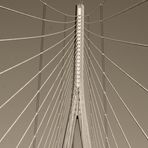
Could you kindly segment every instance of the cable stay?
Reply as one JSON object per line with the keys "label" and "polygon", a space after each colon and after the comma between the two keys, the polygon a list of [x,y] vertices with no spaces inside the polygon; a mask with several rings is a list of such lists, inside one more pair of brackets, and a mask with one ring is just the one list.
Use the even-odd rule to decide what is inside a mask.
{"label": "cable stay", "polygon": [[107,75],[105,76],[108,81],[112,87],[113,89],[116,93],[118,97],[128,112],[138,127],[146,139],[148,140],[148,136],[144,130],[141,126],[140,124],[135,117],[127,105],[124,101],[123,99],[119,94],[117,90],[113,84],[110,80]]}
{"label": "cable stay", "polygon": [[11,67],[0,72],[0,76],[1,75],[7,72],[20,66],[38,57],[41,55],[42,55],[48,51],[49,51],[64,41],[74,33],[74,31],[72,32],[64,38],[55,44],[41,52],[31,57],[30,58],[23,61]]}
{"label": "cable stay", "polygon": [[[110,130],[113,138],[114,140],[114,142],[116,146],[116,148],[119,148],[118,144],[113,131],[109,120],[107,114],[104,114],[106,119],[107,119],[107,120],[109,127]],[[97,92],[99,100],[100,100],[101,104],[103,104],[101,100],[101,95],[99,93],[94,79],[92,75],[92,79],[94,86],[95,84],[95,88]],[[97,100],[97,97],[94,98]],[[103,111],[104,113],[106,112],[104,111]],[[98,107],[98,102],[97,105]],[[92,86],[93,88],[93,85]],[[98,108],[99,110],[99,107]]]}
{"label": "cable stay", "polygon": [[[58,120],[60,116],[59,116],[59,113],[58,112],[54,113],[54,119],[52,121],[53,124],[51,126],[47,136],[47,134],[46,140],[44,144],[44,148],[47,146],[47,144],[48,144],[48,147],[51,146],[51,142],[53,141],[53,136],[54,136],[54,134],[58,131],[56,131],[57,130],[56,127],[58,123]],[[48,140],[49,140],[50,133],[52,128],[53,128],[53,131],[50,138],[49,144],[48,144]],[[62,101],[62,106],[63,106],[64,103],[64,100],[61,99],[60,101]],[[57,111],[58,111],[59,108],[60,107],[60,112],[62,107],[60,107],[60,105],[58,106]],[[57,118],[56,121],[54,121],[55,118]],[[53,128],[53,125],[54,125],[54,128]],[[54,122],[55,122],[55,125]],[[56,114],[57,113],[57,115]],[[61,103],[61,102],[60,103]]]}
{"label": "cable stay", "polygon": [[[60,137],[62,136],[58,135],[61,133],[59,131],[57,138],[54,139],[53,144],[57,145],[55,146],[58,147],[59,147]],[[65,107],[65,111],[64,111],[60,120],[61,120],[59,123],[61,124],[61,128],[62,130],[62,118],[65,118],[63,117],[66,113],[66,109]],[[66,95],[68,95],[68,86],[67,88],[66,91],[67,89]],[[67,84],[71,83],[70,82],[70,80],[66,82],[68,83]],[[67,97],[67,99],[70,99],[68,97]],[[66,98],[66,97],[65,96],[65,98]],[[60,128],[60,127],[59,126],[59,128]],[[67,101],[68,101],[68,100],[67,100]]]}
{"label": "cable stay", "polygon": [[[100,103],[104,113],[104,115],[107,120],[111,133],[114,140],[114,142],[116,146],[116,148],[120,148],[119,147],[117,143],[117,140],[116,139],[113,131],[109,120],[107,114],[105,112],[102,100],[101,101],[101,96],[99,92],[94,79],[92,75],[92,73],[90,73],[90,78],[91,76],[92,80],[93,84],[92,84],[91,82],[91,90],[93,91],[93,95],[95,99],[95,104],[97,104],[97,108],[99,112],[100,117],[101,119],[101,112],[98,105],[97,101],[97,97],[94,91],[93,86],[94,83],[95,87],[95,89],[97,92]],[[87,55],[86,56],[88,57],[88,52],[86,48],[86,51]],[[86,60],[88,66],[88,58],[87,61]],[[103,127],[104,127],[104,126],[102,123]]]}
{"label": "cable stay", "polygon": [[89,22],[84,22],[87,24],[91,24],[100,23],[101,21],[104,22],[108,21],[115,18],[128,12],[139,6],[140,6],[145,3],[148,2],[148,0],[142,0],[141,2],[137,2],[137,3],[129,7],[114,14],[110,16],[105,18],[102,20],[95,21]]}
{"label": "cable stay", "polygon": [[0,142],[0,144],[11,130],[13,127],[21,117],[30,105],[34,100],[38,94],[43,88],[45,86],[49,79],[53,74],[58,67],[61,63],[62,60],[64,59],[68,51],[67,49],[67,52],[66,51],[65,56],[63,56],[52,72],[45,81],[40,88],[33,97],[28,104],[23,110],[21,113],[14,122],[5,133],[2,137],[1,136]]}
{"label": "cable stay", "polygon": [[[49,122],[50,121],[50,118],[48,119],[47,123],[43,131],[42,135],[38,144],[37,148],[39,148],[41,144],[41,143],[45,134],[46,131],[47,131],[47,128],[48,128]],[[62,81],[59,84],[57,88],[59,88]],[[64,85],[62,85],[62,88]],[[40,126],[38,128],[39,129]],[[71,67],[71,66],[68,66]],[[59,90],[57,89],[57,90]],[[37,131],[39,131],[37,130]],[[68,64],[69,65],[69,64]],[[69,71],[69,70],[68,70]],[[64,75],[63,76],[64,76]],[[62,79],[61,79],[62,80]],[[37,133],[36,134],[37,134]]]}
{"label": "cable stay", "polygon": [[71,15],[63,12],[57,9],[52,6],[41,0],[40,1],[40,2],[47,6],[49,8],[65,16],[74,18],[78,16],[75,15]]}
{"label": "cable stay", "polygon": [[91,34],[99,38],[102,38],[107,40],[121,43],[126,44],[137,46],[146,47],[148,47],[148,44],[144,44],[135,42],[133,42],[122,40],[117,39],[105,36],[102,36],[95,33],[91,31],[86,28],[85,29],[86,31]]}
{"label": "cable stay", "polygon": [[[62,138],[62,142],[61,147],[63,148],[64,146],[64,139],[66,138],[66,134],[68,127],[68,122],[70,118],[71,111],[72,105],[72,99],[74,94],[73,90],[75,89],[75,85],[74,81],[75,77],[74,73],[76,66],[75,68],[75,64],[74,64],[73,65],[73,76],[72,89],[71,97],[69,110],[68,111],[68,117],[66,121],[66,124],[64,133],[64,137]],[[74,56],[73,63],[75,62],[74,61],[75,57]],[[76,45],[73,47],[76,48]],[[76,36],[75,35],[75,37],[76,37]],[[75,43],[76,43],[76,42],[75,41]]]}
{"label": "cable stay", "polygon": [[[105,148],[105,144],[103,139],[103,133],[101,132],[102,130],[101,130],[101,126],[99,121],[96,110],[94,112],[96,113],[94,113],[96,117],[97,120],[97,123],[99,128],[100,136],[101,136],[102,144],[103,145],[103,148]],[[87,81],[89,81],[88,72],[85,73],[87,74],[87,78],[88,80]],[[86,67],[86,61],[85,61],[85,68],[88,71],[87,67]],[[94,109],[94,107],[93,108]],[[89,86],[90,87],[90,86]],[[90,88],[89,89],[90,89]],[[93,113],[92,114],[93,114]]]}
{"label": "cable stay", "polygon": [[125,133],[123,127],[122,129],[122,125],[121,125],[119,120],[111,104],[107,94],[104,90],[100,79],[97,74],[96,70],[92,63],[92,61],[90,61],[91,64],[94,72],[95,72],[97,79],[100,85],[104,95],[105,95],[108,103],[110,107],[117,122],[119,127],[120,127],[122,133],[124,137],[129,148],[132,148],[130,143],[129,142],[129,141]]}
{"label": "cable stay", "polygon": [[[101,131],[101,127],[97,116],[97,113],[94,107],[93,106],[93,110],[91,111],[93,111],[93,115],[96,117],[99,129],[99,130],[101,137],[103,148],[105,148],[104,140],[103,139],[103,135]],[[92,104],[94,105],[93,102]]]}
{"label": "cable stay", "polygon": [[[65,98],[65,104],[63,104],[63,107],[61,109],[60,113],[59,113],[59,116],[60,116],[60,113],[61,113],[61,117],[59,118],[59,124],[61,124],[62,125],[62,115],[65,115],[66,114],[66,108],[65,111],[63,110],[62,109],[64,106],[66,106],[66,101],[68,101],[69,98],[67,97],[67,100],[66,100],[66,97],[64,97],[64,94],[66,94],[67,95],[68,94],[68,84],[70,84],[70,81],[71,79],[70,78],[71,78],[71,75],[68,76],[67,82],[64,83],[68,83],[64,85],[67,86],[67,88],[65,87],[66,92],[65,93],[62,93],[62,96],[61,97],[64,99]],[[54,138],[54,140],[53,140],[53,145],[55,145],[57,141],[58,142],[57,138],[59,138],[59,135],[57,137]],[[58,129],[57,130],[59,130],[60,127],[58,126]],[[49,144],[48,148],[51,145]],[[58,134],[58,131],[57,131],[57,134]],[[61,113],[63,111],[63,113]],[[53,132],[53,133],[55,133]],[[72,67],[72,66],[71,66]],[[64,97],[64,98],[63,97]],[[56,146],[55,147],[56,147]]]}
{"label": "cable stay", "polygon": [[148,2],[148,0],[142,0],[141,2],[137,2],[137,3],[125,9],[114,14],[110,16],[105,18],[101,21],[104,21],[102,22],[110,20],[116,17],[124,14],[130,11],[139,6],[140,6],[145,3]]}
{"label": "cable stay", "polygon": [[60,34],[68,31],[75,27],[75,25],[73,25],[73,26],[68,28],[64,30],[63,30],[53,33],[43,35],[35,36],[25,37],[11,38],[4,39],[0,39],[0,42],[13,41],[27,40],[34,39],[42,38],[49,37],[51,36]]}
{"label": "cable stay", "polygon": [[[95,111],[91,110],[95,113],[91,113],[96,116],[97,122],[99,129],[100,134],[103,147],[104,148],[105,148],[105,144],[103,138],[103,133],[101,132],[101,128],[98,118],[96,111],[95,109]],[[94,110],[94,107],[93,108]]]}
{"label": "cable stay", "polygon": [[[60,144],[60,139],[62,139],[61,136],[62,135],[61,132],[62,134],[61,130],[65,128],[61,127],[63,126],[62,121],[64,123],[63,119],[64,121],[64,117],[66,113],[67,108],[66,107],[66,103],[63,107],[64,109],[63,110],[63,114],[61,111],[61,116],[59,120],[59,124],[58,128],[59,132],[58,130],[57,135],[53,143],[53,146],[54,144],[56,148],[58,148]],[[63,97],[68,99],[67,102],[69,99],[69,95],[68,97],[69,88],[68,90],[69,86],[70,82],[71,83],[70,79],[71,80],[73,76],[73,70],[74,66],[73,64],[72,64],[71,68],[72,66],[71,75],[69,81],[66,82],[68,83],[64,85],[67,85],[67,88],[64,89],[62,94],[62,98]],[[73,59],[71,62],[73,63],[74,61],[74,56]],[[66,77],[65,77],[66,79],[68,78]]]}
{"label": "cable stay", "polygon": [[[105,127],[104,128],[103,120],[101,115],[100,109],[97,110],[99,111],[99,116],[100,116],[101,124],[102,124],[103,129],[104,133],[106,136],[108,135],[106,134]],[[90,81],[90,86],[89,86],[89,89],[91,90],[91,96],[97,97],[95,96],[94,90],[92,88],[91,80],[89,80]],[[91,76],[88,77],[88,79],[90,79],[91,78]],[[86,66],[88,67],[88,62]],[[86,52],[87,53],[87,57],[88,57],[88,53]],[[95,105],[97,102],[95,102]],[[97,106],[98,108],[99,106]],[[89,59],[90,60],[90,58]],[[92,95],[92,94],[94,94]],[[88,72],[87,72],[88,73]],[[87,74],[88,75],[88,74]],[[90,78],[89,77],[90,77]]]}
{"label": "cable stay", "polygon": [[[92,101],[92,97],[93,97],[91,92],[90,85],[91,81],[90,83],[90,78],[86,77],[88,78],[86,79],[89,80],[85,82],[87,82],[87,86],[89,86],[88,91],[89,89],[89,100],[88,98],[89,102],[90,118],[90,136],[92,143],[91,142],[92,147],[97,147],[98,143],[97,136],[97,130],[95,129],[95,125],[92,123],[96,121],[95,120],[93,117],[92,112],[92,107],[91,103]],[[87,75],[85,75],[90,77],[90,66],[87,67],[87,70],[85,67],[86,65],[84,65],[84,71],[85,69],[84,73],[88,74]],[[100,144],[100,140],[98,137],[99,141],[99,145]],[[85,43],[84,45],[84,51],[85,49]],[[84,55],[84,61],[85,59],[85,53]],[[85,62],[83,63],[85,64]]]}
{"label": "cable stay", "polygon": [[[89,80],[90,81],[90,85],[89,88],[91,90],[90,92],[91,92],[91,96],[93,96],[93,98],[95,98],[95,103],[94,103],[94,100],[92,99],[93,104],[97,104],[97,107],[99,112],[99,116],[100,116],[101,124],[103,128],[103,131],[104,131],[105,137],[107,140],[109,148],[110,148],[110,144],[108,140],[108,137],[106,131],[105,131],[105,127],[104,128],[103,120],[101,114],[98,104],[96,100],[97,99],[94,90],[92,89],[92,83],[91,83],[91,80],[90,80],[91,76],[88,77],[88,70],[87,71],[86,74],[87,74],[87,77]],[[87,64],[86,64],[86,67],[88,67],[88,59],[89,59],[90,62],[90,59],[86,49],[87,57],[89,58],[87,59]],[[87,68],[88,69],[88,68]]]}
{"label": "cable stay", "polygon": [[[101,148],[101,142],[99,137],[98,136],[97,129],[96,131],[97,128],[97,124],[96,126],[95,118],[94,121],[94,125],[95,123],[94,128],[95,133],[96,132],[96,136],[95,137],[98,144],[99,142],[98,146],[99,144],[99,148]],[[93,115],[92,113],[92,118],[94,118],[93,116]],[[96,127],[96,130],[95,128]],[[97,139],[97,137],[98,137],[98,138]]]}
{"label": "cable stay", "polygon": [[116,139],[112,128],[109,120],[107,116],[107,114],[105,114],[106,119],[110,130],[111,132],[111,134],[113,138],[114,142],[116,146],[116,148],[119,148],[118,144]]}
{"label": "cable stay", "polygon": [[107,73],[103,73],[103,71],[99,63],[92,52],[88,46],[88,49],[90,52],[94,60],[97,64],[99,68],[109,83],[115,92],[122,103],[127,111],[134,121],[144,136],[148,141],[148,136],[140,124],[135,117],[131,111],[128,107],[127,105],[124,101],[124,100],[120,95],[115,87],[109,78],[106,74]]}
{"label": "cable stay", "polygon": [[[54,120],[57,116],[54,116],[54,118],[52,121],[52,125],[51,125],[47,136],[45,142],[43,146],[43,148],[46,148],[47,143],[51,132],[51,130],[54,124]],[[50,146],[52,138],[51,137],[50,142],[49,146]],[[62,88],[61,86],[60,92],[62,92]],[[60,97],[60,93],[59,92],[58,99]],[[58,120],[57,120],[55,125],[56,125]],[[63,99],[59,100],[62,101],[62,100]],[[64,88],[64,85],[63,86]],[[57,110],[58,112],[58,109]],[[53,133],[54,133],[54,132],[53,131]],[[52,133],[52,135],[53,135],[53,134]]]}
{"label": "cable stay", "polygon": [[30,14],[26,13],[16,10],[10,8],[0,5],[0,8],[5,9],[5,10],[13,12],[18,14],[24,16],[38,20],[47,22],[51,23],[62,24],[68,24],[75,23],[75,19],[74,21],[62,22],[64,21],[58,21],[46,19],[41,18]]}
{"label": "cable stay", "polygon": [[[49,110],[51,106],[51,104],[53,100],[54,97],[55,99],[55,96],[57,93],[61,83],[64,76],[63,74],[62,78],[61,78],[59,83],[55,91],[51,101],[48,106],[46,111],[41,121],[35,134],[31,141],[30,146],[29,144],[29,148],[31,148],[32,145],[34,140],[38,133],[42,125],[45,118],[46,117]],[[44,129],[40,140],[37,147],[39,147],[41,143],[47,129],[49,124],[50,119],[51,121],[51,117],[53,113],[53,112],[55,109],[56,105],[58,102],[57,101],[60,99],[57,99],[56,102],[56,103],[55,103],[49,118],[48,119],[47,123]],[[58,78],[57,77],[56,82],[57,80],[59,78],[62,71],[62,69],[58,75]],[[69,69],[70,69],[70,59],[67,67],[69,67]],[[67,74],[68,76],[68,74],[70,70],[69,71],[68,69],[66,76]],[[47,96],[46,99],[49,95],[49,92],[46,96]],[[62,84],[62,89],[64,86],[64,84]],[[65,66],[66,65],[62,66],[65,67]],[[57,98],[59,98],[59,94],[58,97]],[[45,99],[44,103],[46,101]],[[30,124],[30,126],[29,129],[31,126]],[[67,63],[66,61],[65,63]],[[52,86],[54,86],[53,84]],[[51,89],[50,90],[51,92]]]}
{"label": "cable stay", "polygon": [[119,70],[126,76],[136,84],[147,93],[148,93],[148,89],[145,87],[139,82],[124,70],[114,62],[106,55],[103,53],[102,52],[91,40],[86,36],[88,35],[85,35],[86,39],[92,44],[95,49],[97,49],[97,51],[99,51],[101,55],[102,55],[111,63]]}
{"label": "cable stay", "polygon": [[65,47],[63,47],[63,49],[59,52],[58,53],[54,58],[51,58],[53,59],[49,61],[51,62],[49,62],[36,74],[26,83],[16,92],[8,99],[7,98],[7,102],[6,100],[1,106],[0,104],[0,109],[1,109],[7,104],[18,94],[27,86],[42,72],[46,69],[46,67],[56,59],[58,55],[62,54],[61,53],[65,48],[66,46],[67,47],[68,44],[72,41],[73,37],[69,40],[69,41],[65,46]]}
{"label": "cable stay", "polygon": [[[62,134],[61,134],[62,132],[61,132],[62,129],[65,129],[63,128],[64,127],[64,121],[63,121],[63,124],[62,124],[62,120],[64,120],[64,117],[63,116],[65,116],[67,108],[65,107],[65,112],[62,114],[62,116],[61,116],[61,122],[58,123],[61,123],[61,127],[57,137],[59,138],[56,140],[56,146],[57,148],[62,147],[62,143],[61,146],[59,146],[61,141],[60,140],[64,138],[61,137]],[[72,64],[71,68],[72,67],[72,79],[73,79],[73,73],[74,72],[73,69],[74,69],[74,65]],[[67,92],[65,92],[66,95],[68,95],[68,88],[67,88]],[[74,62],[74,57],[72,62]],[[68,111],[68,113],[71,111]],[[68,114],[68,117],[69,117],[69,114]],[[70,82],[68,84],[70,84]],[[69,97],[68,97],[69,100]],[[67,127],[67,124],[66,124]],[[73,87],[73,86],[72,87]],[[63,126],[63,127],[62,127]],[[65,128],[66,129],[66,128]],[[65,131],[66,131],[66,130]],[[60,135],[59,135],[60,134]]]}
{"label": "cable stay", "polygon": [[118,126],[119,126],[126,141],[129,148],[132,148],[130,143],[125,133],[123,128],[122,127],[120,122],[114,110],[112,105],[109,100],[108,96],[105,92],[105,95],[107,99],[107,101],[111,109],[116,120],[118,124]]}
{"label": "cable stay", "polygon": [[[101,98],[101,96],[99,92],[98,93],[98,89],[94,79],[92,75],[92,79],[94,86],[95,84],[95,89],[97,92],[100,103],[102,107],[103,111],[108,123],[111,133],[115,143],[116,147],[116,148],[120,148],[119,147],[117,143],[117,141],[115,137],[114,133],[110,124],[110,122],[108,118],[107,114],[105,114],[105,112]],[[98,103],[96,103],[97,105],[98,107]],[[97,97],[94,98],[97,99]],[[93,88],[93,85],[92,86]],[[99,110],[99,107],[98,108]]]}
{"label": "cable stay", "polygon": [[[18,144],[16,148],[19,146],[23,139],[33,123],[33,122],[38,114],[39,114],[40,111],[47,100],[51,91],[55,85],[55,84],[59,78],[61,73],[62,73],[63,70],[68,60],[70,61],[72,60],[69,60],[70,56],[72,52],[73,51],[71,51],[65,63],[62,67],[59,73],[58,74],[58,75],[55,80],[48,92],[42,103],[39,108],[37,113],[35,114],[28,127],[21,139]],[[39,125],[35,135],[34,136],[31,143],[33,143],[33,141],[35,138],[41,126],[42,125],[45,118],[47,114],[52,102],[54,97],[55,97],[56,94],[58,89],[54,92],[54,94],[49,105],[48,106],[48,107],[40,123],[40,125]],[[62,60],[63,60],[67,53],[66,52],[64,56],[59,63],[56,65],[58,66],[60,65]],[[60,84],[64,76],[60,79],[60,83],[58,84]]]}
{"label": "cable stay", "polygon": [[[84,67],[86,70],[87,83],[89,81],[89,84],[88,85],[89,85],[90,94],[91,94],[91,96],[94,96],[92,95],[92,89],[90,88],[91,82],[89,77],[91,77],[91,73],[90,73],[90,70],[89,70],[89,74],[88,74],[88,67],[89,67],[89,69],[90,69],[90,66],[88,66],[88,59],[87,59],[84,61],[85,66]],[[99,148],[101,148],[101,141],[100,141],[100,138],[98,137],[97,141],[98,140],[98,143],[99,143]],[[92,111],[92,105],[91,104],[93,104],[91,103],[92,102],[92,99],[91,98],[89,103],[90,103],[91,111]],[[87,58],[85,54],[86,54],[86,51],[84,55],[84,59],[85,59],[85,57]],[[95,123],[95,119],[94,119],[94,123],[96,124],[94,126],[96,126],[97,129],[97,126],[96,123]],[[93,114],[91,113],[93,119]],[[98,136],[98,131],[96,136]],[[94,131],[97,131],[97,130],[94,130]],[[89,97],[92,98],[92,97]],[[85,48],[85,47],[84,47]],[[98,104],[97,104],[98,105]],[[91,119],[92,120],[92,119]],[[98,121],[98,120],[97,120]],[[97,137],[96,137],[97,138]]]}
{"label": "cable stay", "polygon": [[[50,107],[53,100],[54,97],[55,99],[55,95],[56,95],[62,81],[63,77],[64,79],[64,74],[62,77],[62,78],[61,78],[57,88],[56,89],[53,96],[51,101],[47,108],[47,109],[41,121],[35,134],[30,144],[29,148],[30,148],[33,142],[41,127],[46,116],[48,112]],[[38,111],[39,112],[47,99],[49,95],[49,94],[53,88],[55,84],[52,84],[52,85],[45,98],[40,107]],[[69,58],[68,56],[67,60],[60,71],[56,79],[56,81],[57,81],[61,74],[63,69],[67,63],[67,62]],[[69,62],[67,66],[68,67],[69,66],[70,68],[69,64],[70,66],[70,61],[72,60],[69,60]],[[68,55],[70,56],[72,52]],[[47,125],[46,130],[48,126],[49,125]],[[64,73],[65,75],[66,70]],[[48,123],[50,120],[49,118]],[[30,126],[31,128],[31,125]]]}
{"label": "cable stay", "polygon": [[[95,119],[92,113],[89,114],[91,114],[90,117],[92,119],[90,119],[92,123],[94,123],[94,125],[92,124],[91,126],[92,130],[92,139],[94,139],[94,143],[94,147],[98,147],[98,143],[99,143],[99,147],[101,148],[101,142],[99,138],[96,136],[98,135],[97,132],[97,128],[96,124]],[[93,110],[92,109],[92,104],[91,106],[92,100],[90,100],[90,110]],[[91,111],[91,112],[92,112],[93,111]],[[94,135],[94,138],[93,137]],[[97,138],[98,138],[98,139],[97,140]]]}

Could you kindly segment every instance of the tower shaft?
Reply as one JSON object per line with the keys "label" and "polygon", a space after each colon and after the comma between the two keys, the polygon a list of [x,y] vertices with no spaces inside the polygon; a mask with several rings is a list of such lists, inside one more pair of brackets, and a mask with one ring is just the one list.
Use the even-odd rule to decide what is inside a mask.
{"label": "tower shaft", "polygon": [[82,141],[84,148],[91,148],[91,143],[87,117],[86,108],[85,96],[84,89],[84,6],[83,4],[79,4],[78,6],[77,4],[77,16],[76,31],[76,35],[75,62],[75,69],[74,74],[75,72],[74,83],[74,87],[73,94],[71,111],[67,129],[66,134],[64,145],[64,148],[71,148],[72,146],[73,139],[74,135],[74,131],[76,122],[77,117],[78,118],[80,122],[81,133],[82,137]]}

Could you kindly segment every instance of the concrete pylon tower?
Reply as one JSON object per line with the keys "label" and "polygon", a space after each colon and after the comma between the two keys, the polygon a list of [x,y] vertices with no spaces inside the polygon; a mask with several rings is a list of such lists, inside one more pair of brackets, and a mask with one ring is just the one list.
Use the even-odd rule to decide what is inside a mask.
{"label": "concrete pylon tower", "polygon": [[85,100],[84,85],[84,5],[82,4],[78,4],[76,7],[77,14],[76,29],[76,37],[75,62],[75,71],[74,86],[72,102],[71,111],[69,118],[66,134],[64,144],[64,148],[71,148],[73,140],[74,132],[76,121],[78,119],[80,124],[81,136],[82,143],[84,148],[92,148],[91,143],[87,117]]}

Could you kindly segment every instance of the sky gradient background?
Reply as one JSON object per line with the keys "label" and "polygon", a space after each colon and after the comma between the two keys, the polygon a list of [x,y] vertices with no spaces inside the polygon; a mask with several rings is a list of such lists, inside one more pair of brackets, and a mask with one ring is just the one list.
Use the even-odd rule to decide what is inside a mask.
{"label": "sky gradient background", "polygon": [[[113,38],[147,44],[148,42],[148,28],[147,30],[148,22],[148,3],[147,3],[125,14],[108,21],[104,23],[105,35]],[[148,89],[148,80],[147,82],[148,70],[147,66],[148,60],[148,50],[147,48],[113,42],[105,40],[105,53],[114,61],[130,74],[143,85]],[[148,134],[148,120],[147,116],[148,112],[148,100],[147,98],[148,94],[136,85],[106,60],[106,72],[116,87],[120,94],[147,134]],[[0,38],[8,38],[41,35],[41,21],[31,19],[8,11],[0,8],[1,27],[0,28]],[[0,71],[12,66],[38,53],[40,49],[40,39],[34,39],[36,40],[31,40],[7,42],[0,42]],[[0,105],[4,102],[30,78],[38,72],[38,64],[39,58],[35,58],[37,59],[5,74],[0,77]],[[137,127],[121,103],[113,90],[107,82],[107,91],[114,108],[130,143],[132,148],[148,148],[148,142]],[[21,93],[10,103],[0,111],[0,138],[16,118],[36,91],[37,87],[37,80],[35,80]],[[35,110],[35,102],[29,108],[22,119],[18,122],[14,128],[0,145],[0,148],[14,148],[34,114]],[[0,5],[4,6],[37,16],[42,17],[42,4],[37,0],[1,0]],[[106,0],[104,8],[104,17],[109,16],[134,4],[141,1],[139,0]],[[75,5],[79,3],[79,0],[46,0],[47,3],[60,10],[66,13],[75,15]],[[108,115],[120,148],[128,148],[128,147],[108,105]],[[85,14],[89,14],[99,4],[100,0],[84,0],[85,10]],[[46,38],[44,42],[44,50],[63,38],[63,34]],[[46,33],[52,33],[63,29],[64,25],[60,24],[46,23]],[[64,21],[64,17],[61,15],[47,8],[46,18],[53,20],[59,20]],[[62,44],[44,56],[43,66],[64,46]],[[32,136],[33,125],[20,147],[26,148]],[[76,126],[75,141],[74,148],[81,148],[78,126]],[[42,83],[43,83],[56,64],[56,61],[42,74]],[[90,21],[98,20],[99,16],[99,8],[90,16]],[[92,31],[99,34],[100,30],[98,24],[91,24],[89,28]],[[48,86],[49,88],[55,78],[52,77],[49,83],[41,94],[42,98],[44,97],[47,92]],[[90,35],[90,37],[93,41],[99,47],[100,42],[99,39]],[[101,57],[91,45],[92,52],[94,52],[99,62]],[[109,135],[111,146],[111,148],[115,148],[110,132]],[[39,118],[42,116],[46,109],[47,105],[46,104]],[[70,92],[71,84],[69,84],[69,92],[68,96],[70,97]],[[95,65],[96,69],[100,75],[99,68]],[[41,132],[39,132],[38,138],[40,138]],[[68,28],[73,25],[67,25]],[[69,100],[66,105],[69,106]],[[67,21],[71,21],[70,17]],[[98,88],[100,91],[100,87],[98,84]],[[57,71],[55,75],[59,72]]]}

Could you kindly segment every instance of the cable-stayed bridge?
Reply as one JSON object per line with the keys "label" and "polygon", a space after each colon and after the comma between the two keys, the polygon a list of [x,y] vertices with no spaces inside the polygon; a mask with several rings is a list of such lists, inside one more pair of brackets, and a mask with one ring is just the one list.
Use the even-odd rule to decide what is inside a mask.
{"label": "cable-stayed bridge", "polygon": [[[148,147],[148,132],[143,122],[138,119],[136,114],[133,113],[132,109],[120,92],[109,74],[107,67],[108,62],[113,69],[119,71],[121,75],[133,83],[137,87],[139,91],[147,95],[148,89],[131,74],[123,68],[113,59],[106,53],[106,40],[118,44],[123,44],[127,46],[137,46],[143,48],[147,48],[148,44],[139,43],[110,37],[105,35],[105,30],[104,23],[131,11],[145,4],[148,0],[143,0],[108,17],[104,17],[104,7],[107,2],[101,2],[90,14],[86,15],[83,2],[77,5],[74,15],[67,14],[56,9],[43,1],[40,1],[43,9],[41,18],[27,13],[9,8],[1,5],[0,8],[8,13],[13,13],[36,20],[41,21],[41,35],[36,36],[32,36],[12,38],[0,38],[1,43],[15,42],[16,45],[19,42],[38,39],[40,48],[40,51],[36,54],[0,71],[1,81],[6,85],[11,86],[8,81],[13,82],[13,77],[19,77],[16,72],[21,71],[21,80],[25,74],[26,76],[27,66],[31,66],[30,71],[34,74],[28,79],[24,79],[14,91],[10,95],[7,88],[1,88],[6,96],[2,96],[0,104],[0,114],[1,118],[0,131],[0,148],[17,148],[21,147],[28,148],[66,148],[75,147],[74,137],[76,130],[78,124],[80,135],[81,147],[88,148],[133,148],[140,143],[144,143],[143,148]],[[47,19],[47,8],[65,17],[63,21]],[[59,31],[47,34],[46,29],[47,23],[60,24],[63,28]],[[90,21],[90,16],[97,10],[99,10],[99,19],[94,21]],[[45,41],[50,40],[50,38],[55,37],[54,42],[49,48],[45,48]],[[97,24],[100,31],[98,34],[90,29],[92,24]],[[92,39],[92,37],[99,41],[99,47]],[[57,40],[57,35],[62,35],[62,39]],[[127,117],[122,117],[122,112],[126,112]],[[132,133],[128,129],[137,129]],[[128,118],[124,123],[122,118]],[[117,102],[122,106],[118,107]],[[34,61],[34,66],[31,65]]]}

